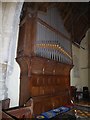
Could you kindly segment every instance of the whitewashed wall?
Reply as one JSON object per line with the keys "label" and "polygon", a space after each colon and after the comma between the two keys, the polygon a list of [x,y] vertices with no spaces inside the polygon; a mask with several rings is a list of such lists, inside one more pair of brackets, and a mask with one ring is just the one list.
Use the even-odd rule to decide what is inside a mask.
{"label": "whitewashed wall", "polygon": [[88,73],[88,31],[85,37],[82,41],[80,45],[81,46],[86,49],[79,48],[74,45],[72,45],[73,57],[74,65],[77,67],[73,67],[72,71],[71,72],[71,85],[74,86],[75,86],[79,89],[77,90],[82,90],[83,88],[83,86],[88,86],[89,85],[88,80],[89,82]]}
{"label": "whitewashed wall", "polygon": [[88,42],[88,82],[89,92],[90,90],[90,29],[89,29],[87,34],[88,38],[87,36]]}
{"label": "whitewashed wall", "polygon": [[[73,62],[74,66],[72,70],[71,71],[71,86],[75,86],[78,87],[78,85],[80,89],[81,88],[81,84],[80,81],[81,83],[80,78],[80,70],[79,72],[80,69],[78,65],[80,65],[79,60],[79,56],[80,56],[79,52],[79,48],[75,47],[77,46],[72,45],[72,49],[73,53],[72,51],[73,55]],[[75,61],[75,62],[74,63],[74,61]],[[78,71],[77,72],[77,70],[78,70]]]}

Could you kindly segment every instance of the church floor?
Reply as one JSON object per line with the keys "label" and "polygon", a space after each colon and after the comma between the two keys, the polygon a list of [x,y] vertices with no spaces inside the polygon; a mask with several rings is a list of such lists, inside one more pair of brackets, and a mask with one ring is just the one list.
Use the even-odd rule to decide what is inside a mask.
{"label": "church floor", "polygon": [[[68,114],[74,117],[75,116],[76,117],[75,120],[90,120],[90,101],[89,100],[87,101],[86,100],[80,100],[80,101],[75,102],[75,106],[74,106],[74,109],[73,109],[66,113],[68,115]],[[67,120],[71,120],[71,119],[67,119]],[[63,119],[62,119],[63,120]],[[73,120],[73,119],[72,120]]]}
{"label": "church floor", "polygon": [[49,120],[90,120],[90,101],[78,101],[77,103],[76,101],[74,108],[65,113],[61,114],[60,112],[56,117],[54,117]]}
{"label": "church floor", "polygon": [[[90,120],[90,108],[86,110],[82,109],[84,110],[80,109],[77,108],[79,107],[75,108],[66,113],[65,113],[61,115],[59,115],[52,119],[50,120]],[[89,111],[88,112],[88,110],[89,110]]]}
{"label": "church floor", "polygon": [[89,107],[90,109],[90,100],[86,101],[88,100],[79,100],[81,101],[76,101],[75,104],[81,106],[85,107]]}

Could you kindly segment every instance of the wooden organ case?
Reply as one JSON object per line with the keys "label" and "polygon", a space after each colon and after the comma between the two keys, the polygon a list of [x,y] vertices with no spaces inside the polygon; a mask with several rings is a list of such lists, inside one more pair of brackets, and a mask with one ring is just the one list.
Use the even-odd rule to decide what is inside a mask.
{"label": "wooden organ case", "polygon": [[18,43],[17,57],[16,59],[20,66],[21,71],[20,76],[20,106],[24,105],[28,100],[31,97],[33,100],[33,110],[34,114],[39,114],[42,112],[44,112],[57,107],[70,103],[70,93],[69,89],[70,85],[70,71],[72,67],[72,53],[70,36],[65,29],[61,18],[57,8],[50,8],[45,13],[43,12],[30,9],[26,12],[24,17],[20,24],[19,38]]}

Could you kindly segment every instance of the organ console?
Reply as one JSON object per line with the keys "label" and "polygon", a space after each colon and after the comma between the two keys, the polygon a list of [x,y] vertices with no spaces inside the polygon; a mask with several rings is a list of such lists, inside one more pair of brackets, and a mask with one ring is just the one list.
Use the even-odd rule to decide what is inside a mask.
{"label": "organ console", "polygon": [[25,14],[22,21],[21,19],[20,27],[19,36],[18,42],[17,57],[16,59],[20,66],[21,71],[20,76],[20,100],[19,102],[20,106],[24,105],[29,98],[33,98],[33,114],[39,114],[41,113],[70,103],[70,93],[69,89],[70,85],[70,71],[73,65],[72,64],[72,49],[71,45],[72,45],[69,33],[67,32],[65,28],[61,17],[59,13],[57,8],[49,8],[46,13],[37,10],[37,11],[30,8],[28,10]]}

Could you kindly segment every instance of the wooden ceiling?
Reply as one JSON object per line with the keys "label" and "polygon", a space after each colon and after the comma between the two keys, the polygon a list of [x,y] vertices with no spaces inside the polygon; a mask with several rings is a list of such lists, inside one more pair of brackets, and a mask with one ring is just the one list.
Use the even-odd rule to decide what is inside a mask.
{"label": "wooden ceiling", "polygon": [[87,31],[90,27],[90,23],[89,21],[90,17],[89,13],[90,15],[90,3],[88,2],[37,2],[39,3],[34,2],[34,3],[33,2],[29,3],[25,3],[23,8],[25,12],[25,8],[26,6],[31,7],[34,9],[38,9],[40,11],[47,12],[48,8],[53,7],[57,7],[63,20],[64,24],[64,25],[69,33],[71,34],[71,38],[74,43],[76,43],[80,44],[81,41],[85,35]]}

